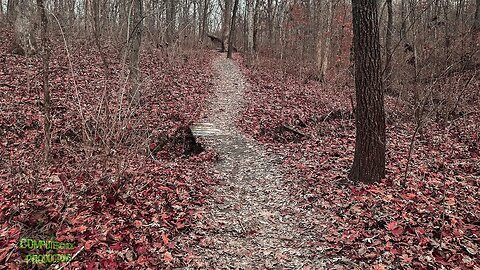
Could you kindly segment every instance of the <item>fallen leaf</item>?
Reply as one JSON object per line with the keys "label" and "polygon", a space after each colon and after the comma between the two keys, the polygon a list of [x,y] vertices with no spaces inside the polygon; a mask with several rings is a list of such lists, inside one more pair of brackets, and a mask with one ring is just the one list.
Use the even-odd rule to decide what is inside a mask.
{"label": "fallen leaf", "polygon": [[166,251],[168,252],[165,252],[163,257],[165,262],[169,263],[173,261],[173,257],[170,252]]}

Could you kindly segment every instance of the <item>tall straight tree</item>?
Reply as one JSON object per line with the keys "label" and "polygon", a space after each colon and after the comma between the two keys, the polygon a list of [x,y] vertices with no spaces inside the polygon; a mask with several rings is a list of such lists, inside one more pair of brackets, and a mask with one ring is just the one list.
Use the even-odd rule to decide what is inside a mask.
{"label": "tall straight tree", "polygon": [[231,1],[233,0],[224,0],[225,3],[223,11],[222,24],[221,34],[222,46],[222,52],[225,52],[226,47],[225,44],[227,34],[229,29],[231,9]]}
{"label": "tall straight tree", "polygon": [[132,99],[136,100],[139,98],[140,76],[139,60],[143,26],[142,20],[143,22],[142,8],[143,10],[142,0],[131,0],[130,6],[129,25],[129,63],[130,79],[132,83],[132,89],[130,95]]}
{"label": "tall straight tree", "polygon": [[256,52],[257,54],[259,45],[258,44],[258,31],[260,27],[259,28],[258,24],[260,20],[260,8],[263,2],[263,0],[256,0],[254,12],[254,16],[253,21],[254,26],[258,26],[256,27],[254,27],[253,34],[253,48],[255,54]]}
{"label": "tall straight tree", "polygon": [[473,28],[475,33],[478,32],[480,32],[480,0],[476,0],[476,9],[474,17],[474,23]]}
{"label": "tall straight tree", "polygon": [[207,24],[209,8],[209,0],[204,0],[203,7],[202,18],[202,22],[200,38],[201,44],[205,40],[206,34],[208,31],[208,24]]}
{"label": "tall straight tree", "polygon": [[169,45],[173,44],[175,39],[174,34],[175,36],[176,18],[176,0],[166,0],[167,7],[166,8],[166,21],[167,27],[166,36],[166,40]]}
{"label": "tall straight tree", "polygon": [[231,19],[231,23],[230,32],[228,40],[228,45],[227,58],[232,58],[232,54],[234,46],[233,47],[233,43],[235,39],[235,31],[236,25],[235,27],[236,20],[236,16],[238,8],[239,0],[235,0],[234,4],[232,17]]}
{"label": "tall straight tree", "polygon": [[385,176],[385,152],[386,146],[385,123],[384,100],[381,72],[381,64],[379,30],[378,13],[376,0],[353,0],[352,4],[355,76],[356,100],[357,104],[355,121],[356,129],[355,151],[353,164],[350,172],[348,176],[352,181],[373,182],[378,181]]}
{"label": "tall straight tree", "polygon": [[333,0],[331,0],[326,3],[327,6],[326,11],[326,20],[324,28],[320,31],[317,52],[317,70],[319,81],[324,81],[328,67],[328,63],[330,54],[331,40],[332,42],[333,23],[332,25],[334,15],[333,8]]}
{"label": "tall straight tree", "polygon": [[37,0],[37,7],[40,13],[41,29],[42,50],[42,54],[43,70],[42,69],[43,77],[42,82],[43,86],[44,104],[44,149],[45,161],[48,162],[50,154],[51,132],[51,101],[49,85],[49,79],[48,75],[49,71],[49,64],[50,52],[48,34],[48,20],[45,5],[43,0]]}
{"label": "tall straight tree", "polygon": [[247,38],[246,36],[247,42],[247,63],[250,67],[253,61],[254,47],[253,41],[254,31],[255,26],[254,23],[254,0],[247,0],[246,6],[247,12],[246,25],[247,23]]}

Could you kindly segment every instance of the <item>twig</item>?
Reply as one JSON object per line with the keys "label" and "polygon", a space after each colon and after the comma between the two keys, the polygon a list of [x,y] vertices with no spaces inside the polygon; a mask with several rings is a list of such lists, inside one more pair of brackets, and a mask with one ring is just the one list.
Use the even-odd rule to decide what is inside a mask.
{"label": "twig", "polygon": [[58,19],[53,12],[49,11],[49,13],[53,16],[59,27],[61,33],[68,62],[69,66],[70,73],[72,77],[72,79],[75,96],[77,100],[77,104],[79,113],[82,120],[83,130],[83,137],[89,140],[90,140],[86,131],[87,129],[86,124],[86,120],[81,104],[81,100],[75,74],[71,57],[63,29]]}
{"label": "twig", "polygon": [[72,262],[75,257],[82,251],[84,250],[84,246],[82,246],[71,258],[71,259],[62,266],[56,270],[60,270],[62,269],[68,265],[71,263],[69,262]]}
{"label": "twig", "polygon": [[350,101],[352,109],[352,114],[355,118],[356,112],[356,110],[355,105],[353,100],[353,96],[351,94],[350,97]]}
{"label": "twig", "polygon": [[282,125],[283,127],[284,128],[291,132],[304,137],[306,136],[305,134],[292,127],[286,125]]}
{"label": "twig", "polygon": [[408,153],[408,157],[405,172],[404,177],[400,184],[404,188],[406,187],[407,173],[408,175],[409,166],[411,159],[415,141],[416,136],[421,126],[421,121],[420,119],[417,123],[414,133],[413,133],[409,149]]}
{"label": "twig", "polygon": [[329,118],[329,117],[333,112],[333,110],[332,110],[324,117],[323,118],[322,124],[323,123]]}
{"label": "twig", "polygon": [[412,156],[413,149],[417,133],[418,133],[422,125],[425,110],[427,102],[427,99],[432,95],[433,91],[433,87],[437,82],[441,76],[447,74],[454,65],[455,64],[452,64],[446,68],[443,72],[442,75],[435,79],[435,80],[429,88],[427,94],[426,94],[421,102],[421,108],[419,113],[415,130],[412,136],[412,137],[408,153],[408,157],[404,176],[403,180],[404,181],[400,180],[400,185],[405,188],[406,187],[407,173],[408,175],[409,166]]}
{"label": "twig", "polygon": [[243,233],[246,234],[247,232],[239,218],[237,218],[237,220],[242,229]]}
{"label": "twig", "polygon": [[10,258],[13,253],[13,252],[17,250],[16,248],[12,248],[10,252],[5,259],[4,263],[5,262],[6,263]]}

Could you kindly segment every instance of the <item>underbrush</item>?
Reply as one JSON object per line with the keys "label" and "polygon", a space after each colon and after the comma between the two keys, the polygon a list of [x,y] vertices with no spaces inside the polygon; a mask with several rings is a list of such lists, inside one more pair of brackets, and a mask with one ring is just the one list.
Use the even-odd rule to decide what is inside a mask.
{"label": "underbrush", "polygon": [[[415,116],[415,104],[409,104],[408,99],[386,96],[387,128],[387,177],[381,183],[369,185],[349,182],[346,177],[354,156],[355,128],[350,97],[354,96],[353,79],[346,75],[341,75],[332,82],[324,84],[304,81],[301,77],[282,76],[282,69],[272,63],[260,61],[257,67],[251,70],[243,69],[250,85],[246,92],[247,105],[244,113],[238,124],[248,134],[283,156],[285,166],[288,171],[287,178],[291,183],[291,195],[302,207],[313,209],[321,221],[318,225],[318,237],[312,245],[322,250],[330,262],[328,267],[334,269],[455,269],[478,269],[480,265],[479,255],[480,239],[480,160],[478,101],[474,96],[479,84],[478,78],[473,78],[466,89],[460,88],[466,84],[462,78],[470,76],[463,74],[443,79],[437,88],[439,96],[456,96],[451,92],[456,89],[466,91],[461,98],[461,115],[456,107],[457,115],[436,118],[435,110],[424,105],[421,120],[422,126],[421,133],[415,140],[408,172],[406,172],[409,150],[416,125]],[[401,182],[405,179],[406,186],[402,187]]]}
{"label": "underbrush", "polygon": [[[140,100],[133,102],[127,95],[129,88],[126,65],[114,55],[114,50],[108,46],[102,49],[109,61],[106,73],[99,52],[83,46],[70,46],[68,53],[61,41],[54,43],[49,75],[52,98],[52,136],[50,160],[47,164],[43,158],[43,127],[41,83],[41,59],[35,56],[26,57],[5,53],[14,35],[5,32],[0,42],[0,143],[0,264],[12,269],[28,269],[24,262],[27,253],[44,253],[44,251],[19,249],[20,238],[73,242],[75,258],[64,269],[125,269],[133,267],[162,269],[185,264],[189,259],[188,251],[178,248],[176,241],[178,235],[189,231],[198,217],[195,210],[204,200],[213,181],[207,173],[207,168],[214,155],[210,152],[187,153],[185,138],[188,125],[201,117],[211,84],[210,51],[187,51],[177,58],[165,61],[160,50],[149,50],[143,53],[141,59],[142,83]],[[159,138],[167,138],[165,144],[157,148]]]}

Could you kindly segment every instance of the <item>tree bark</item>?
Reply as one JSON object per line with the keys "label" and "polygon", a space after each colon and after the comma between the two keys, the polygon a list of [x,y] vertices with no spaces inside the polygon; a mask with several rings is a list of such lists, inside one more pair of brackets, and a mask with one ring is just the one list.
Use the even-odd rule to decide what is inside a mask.
{"label": "tree bark", "polygon": [[255,27],[253,18],[254,16],[254,0],[247,0],[247,17],[246,21],[247,27],[247,64],[250,65],[253,63],[254,47],[253,39],[254,33],[254,29]]}
{"label": "tree bark", "polygon": [[331,44],[333,32],[333,23],[332,25],[333,17],[333,4],[331,0],[326,4],[328,5],[326,17],[327,19],[324,31],[323,39],[322,37],[319,41],[319,46],[317,54],[318,55],[317,64],[317,73],[319,81],[324,82],[326,73],[328,68]]}
{"label": "tree bark", "polygon": [[15,39],[16,44],[14,45],[19,47],[19,54],[32,55],[36,53],[37,47],[35,35],[37,25],[35,22],[36,13],[35,9],[34,4],[28,0],[17,0],[14,8],[15,10],[13,15],[14,19]]}
{"label": "tree bark", "polygon": [[357,0],[352,3],[354,42],[355,76],[356,98],[357,103],[355,120],[356,130],[355,151],[353,164],[350,172],[348,176],[350,180],[366,182],[377,182],[385,176],[385,152],[386,146],[385,123],[384,101],[380,68],[381,64],[378,13],[376,0]]}
{"label": "tree bark", "polygon": [[237,13],[239,0],[235,0],[234,4],[232,17],[231,19],[231,23],[230,32],[228,40],[228,45],[227,58],[232,58],[232,54],[234,46],[233,47],[233,43],[235,39],[236,15]]}
{"label": "tree bark", "polygon": [[207,23],[208,17],[209,4],[209,0],[204,0],[203,7],[202,22],[201,37],[200,39],[203,44],[203,42],[204,40],[208,31],[208,27]]}
{"label": "tree bark", "polygon": [[42,71],[42,78],[44,101],[44,157],[46,162],[48,162],[50,154],[51,132],[51,100],[50,93],[49,84],[48,80],[50,51],[49,45],[48,32],[48,19],[46,13],[46,9],[43,0],[37,0],[37,6],[40,13],[41,27],[42,58],[42,62],[43,66]]}
{"label": "tree bark", "polygon": [[[415,0],[410,0],[409,5],[410,10],[409,11],[409,15],[410,13],[409,19],[412,30],[411,29],[412,35],[412,40],[413,58],[411,62],[412,62],[414,69],[414,82],[416,83],[418,79],[419,73],[418,64],[417,43],[417,32],[418,32],[416,24],[417,16],[416,10],[417,6],[417,1]],[[416,98],[414,99],[418,100],[418,94],[416,90],[416,95],[415,93]]]}
{"label": "tree bark", "polygon": [[451,44],[450,32],[451,24],[449,18],[449,7],[450,5],[449,0],[444,0],[443,5],[445,21],[444,27],[445,41],[444,45],[445,47],[445,52],[448,56],[450,53],[450,42]]}
{"label": "tree bark", "polygon": [[[256,0],[254,15],[254,25],[257,26],[258,26],[260,12],[260,8],[261,2],[264,0]],[[253,47],[254,53],[257,53],[258,49],[258,27],[254,27],[253,32]]]}
{"label": "tree bark", "polygon": [[227,34],[229,31],[230,21],[231,17],[231,1],[233,0],[225,0],[225,4],[223,12],[222,27],[221,40],[222,38],[222,47],[221,51],[223,52],[227,51],[226,50],[225,42],[227,38]]}
{"label": "tree bark", "polygon": [[393,7],[392,0],[386,0],[387,8],[387,24],[386,37],[386,41],[385,48],[386,46],[385,55],[385,67],[384,71],[385,77],[384,75],[385,80],[386,88],[385,87],[387,93],[392,93],[392,81],[393,77],[392,70],[392,62],[393,52],[392,48],[393,30],[394,30],[393,25]]}
{"label": "tree bark", "polygon": [[102,62],[104,66],[104,70],[106,77],[108,73],[108,63],[104,53],[103,53],[100,40],[101,34],[99,22],[100,18],[100,14],[99,1],[95,1],[94,0],[92,9],[93,13],[93,32],[94,36],[95,44],[100,55],[102,59]]}
{"label": "tree bark", "polygon": [[399,34],[400,32],[400,40],[402,40],[406,38],[406,25],[407,21],[406,8],[406,1],[408,0],[401,0],[401,11],[400,9],[401,17],[401,24]]}
{"label": "tree bark", "polygon": [[129,38],[130,47],[129,50],[129,62],[130,80],[132,84],[132,87],[130,95],[131,98],[138,101],[139,97],[140,80],[139,58],[143,27],[142,8],[142,0],[132,0],[131,6],[130,8],[131,10],[129,28],[129,32],[132,34]]}
{"label": "tree bark", "polygon": [[175,32],[176,18],[176,9],[175,4],[176,6],[176,0],[167,0],[166,17],[167,30],[166,33],[166,40],[169,45],[173,43],[175,39],[174,36]]}
{"label": "tree bark", "polygon": [[273,24],[274,16],[273,5],[273,1],[271,0],[267,0],[267,30],[268,44],[270,49],[272,49],[273,41]]}

